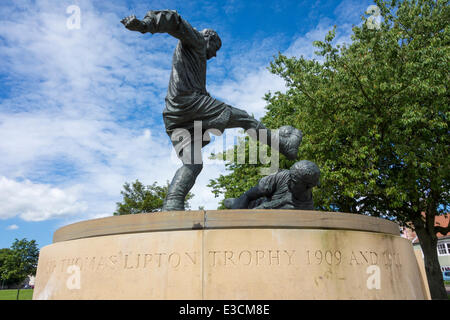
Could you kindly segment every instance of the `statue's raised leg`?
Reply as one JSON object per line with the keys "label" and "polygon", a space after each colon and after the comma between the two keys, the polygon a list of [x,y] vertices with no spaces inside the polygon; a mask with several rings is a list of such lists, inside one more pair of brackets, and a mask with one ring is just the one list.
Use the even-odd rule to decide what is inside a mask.
{"label": "statue's raised leg", "polygon": [[[253,138],[277,150],[291,160],[295,160],[297,157],[299,147],[302,140],[302,132],[298,129],[291,126],[284,126],[272,132],[271,130],[267,128],[260,122],[255,119],[243,110],[231,107],[231,115],[228,123],[227,128],[243,128],[249,133],[251,128],[255,132],[256,136],[248,134]],[[260,130],[266,131],[265,132],[266,137],[262,137]]]}

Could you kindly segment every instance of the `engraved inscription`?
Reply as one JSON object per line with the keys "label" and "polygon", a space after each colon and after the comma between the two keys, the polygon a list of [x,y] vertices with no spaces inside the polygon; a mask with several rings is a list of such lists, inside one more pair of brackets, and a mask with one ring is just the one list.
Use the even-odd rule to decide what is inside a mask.
{"label": "engraved inscription", "polygon": [[199,252],[193,251],[191,252],[163,252],[147,253],[121,252],[107,256],[91,256],[64,258],[60,260],[51,260],[47,261],[44,269],[46,273],[59,272],[65,272],[69,266],[77,266],[80,271],[99,272],[110,270],[129,270],[150,269],[169,268],[177,270],[182,267],[196,265],[198,262]]}
{"label": "engraved inscription", "polygon": [[[244,248],[240,250],[222,249],[205,252],[205,263],[211,267],[231,267],[235,266],[256,267],[307,266],[322,266],[331,268],[338,267],[343,264],[356,267],[361,266],[377,265],[384,268],[401,267],[401,260],[398,252],[384,251],[347,249],[347,250],[320,248],[310,248],[299,250],[280,248],[269,248],[252,249]],[[194,251],[174,252],[120,252],[116,254],[100,256],[85,256],[65,258],[58,260],[48,260],[44,266],[45,273],[60,272],[65,272],[69,266],[77,266],[81,271],[100,272],[111,270],[122,270],[131,271],[136,270],[169,268],[175,270],[186,267],[201,264],[200,252]]]}
{"label": "engraved inscription", "polygon": [[321,265],[331,267],[336,267],[345,264],[353,266],[360,266],[377,265],[385,267],[393,267],[391,266],[401,267],[400,258],[399,253],[386,251],[380,252],[372,250],[351,250],[319,249],[308,249],[301,251],[282,249],[256,249],[252,250],[245,249],[241,250],[209,250],[207,258],[210,267],[249,266],[279,266],[300,265],[304,264],[311,266],[317,266]]}
{"label": "engraved inscription", "polygon": [[386,267],[395,266],[400,267],[401,265],[399,253],[391,252],[388,251],[378,252],[370,250],[352,250],[345,254],[339,250],[324,250],[319,249],[315,250],[306,250],[306,261],[307,265],[321,265],[338,266],[344,261],[350,265],[354,266],[367,265],[381,265]]}
{"label": "engraved inscription", "polygon": [[314,264],[320,265],[323,262],[331,266],[332,265],[338,265],[341,263],[342,255],[341,251],[337,250],[337,251],[328,250],[324,251],[320,250],[314,250],[316,251],[312,252],[309,250],[306,251],[307,255],[307,262],[309,265]]}
{"label": "engraved inscription", "polygon": [[208,253],[209,264],[211,267],[220,266],[271,266],[292,265],[294,262],[294,258],[295,250],[276,250],[272,249],[268,250],[260,249],[256,250],[241,250],[237,251],[229,250],[210,250]]}
{"label": "engraved inscription", "polygon": [[400,257],[398,253],[386,251],[381,252],[369,251],[352,251],[351,254],[349,264],[352,265],[381,265],[387,267],[396,266],[401,267]]}

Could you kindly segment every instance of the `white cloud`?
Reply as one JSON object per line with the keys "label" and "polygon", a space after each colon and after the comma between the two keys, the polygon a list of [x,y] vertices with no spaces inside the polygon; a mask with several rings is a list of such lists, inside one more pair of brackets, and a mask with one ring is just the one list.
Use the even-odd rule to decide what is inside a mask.
{"label": "white cloud", "polygon": [[[324,41],[325,37],[329,31],[333,30],[333,25],[325,22],[320,22],[316,27],[305,34],[296,38],[285,52],[284,54],[289,57],[293,56],[298,57],[302,56],[307,59],[315,59],[321,62],[321,57],[316,55],[314,51],[318,51],[318,48],[314,47],[313,44],[314,41]],[[333,44],[340,44],[347,43],[347,44],[351,43],[350,35],[352,30],[350,24],[342,24],[337,27],[335,40],[333,40]]]}
{"label": "white cloud", "polygon": [[20,227],[15,224],[11,225],[10,225],[5,229],[10,230],[15,230],[20,229],[18,228]]}
{"label": "white cloud", "polygon": [[258,119],[264,115],[266,102],[263,98],[266,93],[285,90],[284,80],[277,76],[270,73],[264,66],[252,72],[244,73],[245,76],[236,80],[226,80],[222,83],[212,86],[214,94],[220,98],[225,102],[237,108],[244,110]]}
{"label": "white cloud", "polygon": [[[111,215],[120,196],[120,191],[124,182],[137,179],[149,183],[169,180],[179,164],[165,162],[171,148],[160,119],[169,76],[172,51],[176,40],[162,36],[145,36],[127,31],[119,22],[121,18],[110,11],[102,12],[87,0],[77,2],[81,9],[82,21],[80,30],[69,30],[66,26],[66,7],[64,3],[52,1],[22,1],[11,7],[0,6],[1,17],[9,17],[0,24],[0,58],[5,62],[0,65],[0,72],[8,75],[6,83],[11,89],[7,99],[0,100],[0,171],[4,174],[3,187],[9,187],[13,191],[2,195],[9,204],[2,209],[2,218],[18,216],[28,220],[38,220],[78,213],[80,220],[100,215]],[[32,205],[26,200],[19,201],[15,196],[21,185],[32,196],[36,194],[51,197]],[[121,12],[128,12],[127,8],[119,8]],[[84,207],[77,206],[78,201],[82,201]],[[53,210],[48,210],[51,203],[55,206]]]}
{"label": "white cloud", "polygon": [[[282,78],[271,73],[268,69],[267,54],[261,58],[261,52],[267,52],[274,45],[273,40],[257,45],[253,46],[238,58],[233,60],[236,64],[233,71],[234,77],[211,86],[211,92],[227,103],[244,110],[258,118],[262,117],[265,113],[265,107],[266,103],[263,98],[266,93],[279,91],[285,93],[286,87]],[[303,35],[297,36],[283,53],[285,55],[289,57],[293,56],[298,57],[302,56],[308,59],[321,59],[313,53],[318,50],[313,46],[313,42],[319,40],[323,40],[328,32],[334,28],[332,24],[323,22],[318,24],[315,28]],[[350,38],[351,26],[345,23],[338,28],[336,37],[333,43],[340,44],[345,43],[350,43]]]}
{"label": "white cloud", "polygon": [[0,208],[0,219],[6,219],[15,217],[19,217],[26,221],[40,221],[60,216],[65,216],[81,212],[87,209],[85,204],[77,200],[77,196],[69,190],[62,190],[58,188],[53,188],[47,185],[33,183],[29,181],[19,182],[2,177],[0,177],[0,202],[3,204]]}

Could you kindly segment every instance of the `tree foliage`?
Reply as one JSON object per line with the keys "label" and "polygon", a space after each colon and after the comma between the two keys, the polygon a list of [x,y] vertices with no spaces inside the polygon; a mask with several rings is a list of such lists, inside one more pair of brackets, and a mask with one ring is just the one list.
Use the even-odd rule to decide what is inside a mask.
{"label": "tree foliage", "polygon": [[[168,181],[165,186],[160,186],[155,182],[151,185],[144,186],[139,180],[137,180],[131,184],[127,182],[123,185],[124,190],[120,192],[123,196],[123,202],[116,202],[117,208],[113,215],[120,215],[144,213],[148,213],[161,211],[168,189],[169,185]],[[191,208],[188,201],[194,197],[192,193],[188,193],[185,200],[185,208]]]}
{"label": "tree foliage", "polygon": [[11,249],[7,248],[3,248],[1,249],[0,250],[0,280],[2,285],[7,284],[5,285],[9,285],[14,283],[17,281],[14,279],[10,279],[10,278],[7,274],[9,273],[6,269],[7,264],[9,263],[8,261],[10,258],[12,254]]}
{"label": "tree foliage", "polygon": [[[324,40],[314,42],[319,59],[290,58],[280,54],[271,65],[270,70],[284,79],[288,88],[287,92],[267,95],[267,113],[262,120],[270,129],[292,124],[302,130],[304,135],[300,151],[301,158],[316,162],[321,170],[321,187],[314,191],[314,201],[318,208],[325,210],[359,213],[388,218],[403,224],[412,222],[424,250],[426,269],[433,298],[446,297],[436,252],[437,232],[446,234],[450,228],[434,226],[435,216],[448,212],[450,186],[449,127],[450,37],[450,13],[448,1],[417,0],[413,1],[375,1],[382,18],[378,29],[368,28],[363,17],[361,26],[354,26],[351,44],[334,44],[336,27],[328,33]],[[229,188],[224,182],[236,181],[255,170],[248,165],[238,166],[228,164],[233,173],[214,181],[215,192],[224,190],[227,197]]]}
{"label": "tree foliage", "polygon": [[30,275],[35,275],[36,272],[39,254],[39,250],[35,240],[28,241],[26,238],[21,240],[15,239],[10,248],[0,249],[0,274],[1,280],[8,284],[21,284]]}

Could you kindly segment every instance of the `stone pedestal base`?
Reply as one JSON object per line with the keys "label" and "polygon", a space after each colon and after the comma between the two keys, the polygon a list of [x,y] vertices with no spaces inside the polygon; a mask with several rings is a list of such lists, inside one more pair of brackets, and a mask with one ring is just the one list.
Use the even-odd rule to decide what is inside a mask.
{"label": "stone pedestal base", "polygon": [[410,241],[400,237],[397,224],[385,220],[358,215],[309,211],[263,210],[228,210],[224,211],[202,211],[168,212],[104,218],[77,223],[58,229],[54,235],[54,243],[41,249],[33,299],[40,299],[292,299],[427,299],[427,289],[421,279],[418,265]]}

